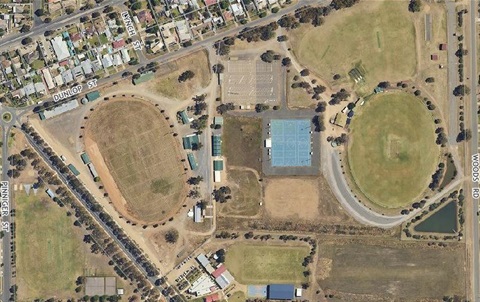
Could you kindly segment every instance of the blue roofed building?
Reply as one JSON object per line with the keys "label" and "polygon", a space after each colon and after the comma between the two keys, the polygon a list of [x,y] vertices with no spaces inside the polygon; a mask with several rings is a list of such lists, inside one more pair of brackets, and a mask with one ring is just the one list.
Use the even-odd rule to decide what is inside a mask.
{"label": "blue roofed building", "polygon": [[294,298],[295,289],[293,284],[272,284],[267,286],[267,298],[270,300],[293,300]]}

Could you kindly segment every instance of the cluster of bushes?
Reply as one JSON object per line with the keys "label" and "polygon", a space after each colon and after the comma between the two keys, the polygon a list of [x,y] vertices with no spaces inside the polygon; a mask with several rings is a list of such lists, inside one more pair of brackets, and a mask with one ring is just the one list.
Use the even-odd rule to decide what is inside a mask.
{"label": "cluster of bushes", "polygon": [[242,40],[246,40],[248,42],[266,41],[271,39],[275,37],[275,32],[278,28],[278,26],[277,22],[271,22],[269,24],[252,28],[246,28],[239,33],[238,38]]}
{"label": "cluster of bushes", "polygon": [[440,182],[444,173],[445,164],[442,162],[443,163],[439,163],[437,169],[433,175],[432,176],[432,180],[429,185],[430,190],[434,191],[435,190],[439,187]]}

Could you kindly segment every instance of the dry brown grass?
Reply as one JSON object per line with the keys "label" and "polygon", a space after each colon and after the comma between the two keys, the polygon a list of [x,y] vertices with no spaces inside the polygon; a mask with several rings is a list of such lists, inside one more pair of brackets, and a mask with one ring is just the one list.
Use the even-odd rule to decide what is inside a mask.
{"label": "dry brown grass", "polygon": [[233,215],[236,216],[253,216],[257,215],[260,208],[259,204],[262,200],[262,189],[255,173],[251,170],[237,169],[229,169],[227,173],[228,177],[228,184],[232,191],[232,200],[224,204],[219,204],[219,209],[221,214],[227,216]]}
{"label": "dry brown grass", "polygon": [[415,47],[415,30],[413,23],[414,15],[408,12],[408,1],[368,1],[357,4],[354,9],[335,12],[328,16],[324,25],[310,29],[300,28],[290,32],[291,42],[296,55],[301,63],[306,66],[326,80],[331,80],[334,74],[341,74],[344,79],[349,79],[348,72],[356,66],[361,66],[365,71],[365,85],[356,90],[370,95],[372,89],[382,80],[398,81],[408,79],[415,75],[415,69],[417,61]]}
{"label": "dry brown grass", "polygon": [[[372,240],[339,240],[335,241],[323,240],[319,245],[318,253],[321,260],[316,268],[321,271],[318,281],[323,290],[369,296],[365,299],[359,299],[354,301],[377,301],[381,298],[390,301],[419,301],[423,299],[437,299],[445,295],[458,295],[463,296],[465,292],[465,272],[464,268],[465,254],[462,246],[443,248],[428,248],[426,243],[405,243],[397,240],[383,242]],[[352,296],[348,300],[353,301]]]}
{"label": "dry brown grass", "polygon": [[317,180],[314,178],[274,178],[268,180],[265,190],[265,203],[266,209],[270,215],[275,218],[283,218],[314,219],[318,217],[318,211],[319,193],[317,185]]}
{"label": "dry brown grass", "polygon": [[[191,98],[196,92],[198,90],[207,86],[211,79],[211,71],[207,52],[202,50],[168,63],[161,65],[158,70],[155,76],[155,79],[144,84],[146,88],[153,92],[173,99],[184,100]],[[181,83],[178,81],[178,77],[186,70],[192,70],[195,74],[194,78],[185,82]]]}
{"label": "dry brown grass", "polygon": [[225,156],[228,158],[229,166],[241,166],[251,168],[260,173],[262,170],[260,158],[261,160],[262,128],[262,123],[261,119],[253,118],[238,117],[226,116],[223,131],[223,146],[225,146]]}
{"label": "dry brown grass", "polygon": [[344,223],[356,224],[344,210],[343,210],[333,194],[323,176],[317,177],[301,177],[295,178],[281,177],[274,177],[270,178],[266,181],[265,194],[265,206],[268,214],[275,219],[292,219],[304,221],[306,220],[316,222],[320,220],[324,223]]}
{"label": "dry brown grass", "polygon": [[[317,101],[312,99],[312,95],[308,94],[306,90],[302,88],[292,88],[291,86],[295,81],[293,80],[294,74],[289,73],[287,77],[287,94],[288,106],[291,108],[314,108]],[[300,82],[304,80],[301,76],[297,82]]]}
{"label": "dry brown grass", "polygon": [[[186,187],[178,144],[171,134],[171,131],[166,120],[154,106],[146,102],[137,100],[123,100],[104,103],[95,110],[88,121],[86,129],[86,138],[95,141],[108,169],[126,202],[124,206],[126,211],[138,220],[151,223],[163,220],[173,211],[177,208],[185,196]],[[91,148],[87,148],[90,157],[97,167],[96,161],[97,154],[92,154]],[[99,173],[102,178],[103,176],[99,169]]]}

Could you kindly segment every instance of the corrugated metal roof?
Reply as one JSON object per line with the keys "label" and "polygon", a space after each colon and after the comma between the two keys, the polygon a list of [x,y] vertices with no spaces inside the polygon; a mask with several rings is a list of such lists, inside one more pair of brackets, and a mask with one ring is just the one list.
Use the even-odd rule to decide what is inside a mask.
{"label": "corrugated metal roof", "polygon": [[222,154],[221,146],[222,142],[221,136],[219,135],[213,135],[212,138],[212,155],[215,156],[221,156]]}
{"label": "corrugated metal roof", "polygon": [[210,263],[206,256],[202,253],[203,254],[199,254],[196,258],[199,263],[205,268],[206,266],[210,264]]}
{"label": "corrugated metal roof", "polygon": [[294,298],[294,285],[292,284],[272,284],[268,286],[268,299],[273,300],[293,300]]}
{"label": "corrugated metal roof", "polygon": [[198,166],[198,165],[195,158],[193,153],[188,153],[187,156],[191,170],[196,170]]}
{"label": "corrugated metal roof", "polygon": [[223,160],[214,160],[213,163],[213,167],[214,171],[223,171],[224,167],[224,165]]}
{"label": "corrugated metal roof", "polygon": [[84,164],[89,164],[91,161],[87,153],[85,152],[81,154],[81,158]]}

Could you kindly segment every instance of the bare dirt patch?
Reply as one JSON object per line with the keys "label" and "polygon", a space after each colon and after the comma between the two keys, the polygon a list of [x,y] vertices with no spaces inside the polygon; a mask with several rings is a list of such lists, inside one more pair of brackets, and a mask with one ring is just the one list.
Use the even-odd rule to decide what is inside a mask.
{"label": "bare dirt patch", "polygon": [[[186,189],[186,177],[182,168],[181,158],[178,143],[173,137],[170,129],[166,120],[154,106],[144,101],[133,99],[113,101],[102,104],[93,112],[88,121],[85,132],[87,151],[95,166],[98,166],[99,175],[112,190],[112,198],[119,212],[134,217],[138,222],[153,223],[163,220],[176,211],[185,197]],[[123,197],[119,197],[115,184]]]}
{"label": "bare dirt patch", "polygon": [[268,180],[265,190],[265,206],[269,214],[276,218],[295,218],[312,220],[318,217],[319,192],[316,178],[274,178]]}
{"label": "bare dirt patch", "polygon": [[272,177],[267,180],[264,193],[265,205],[267,212],[272,219],[294,219],[307,220],[313,222],[331,223],[352,224],[356,224],[354,220],[345,212],[331,191],[326,180],[321,176],[317,177],[285,178]]}

